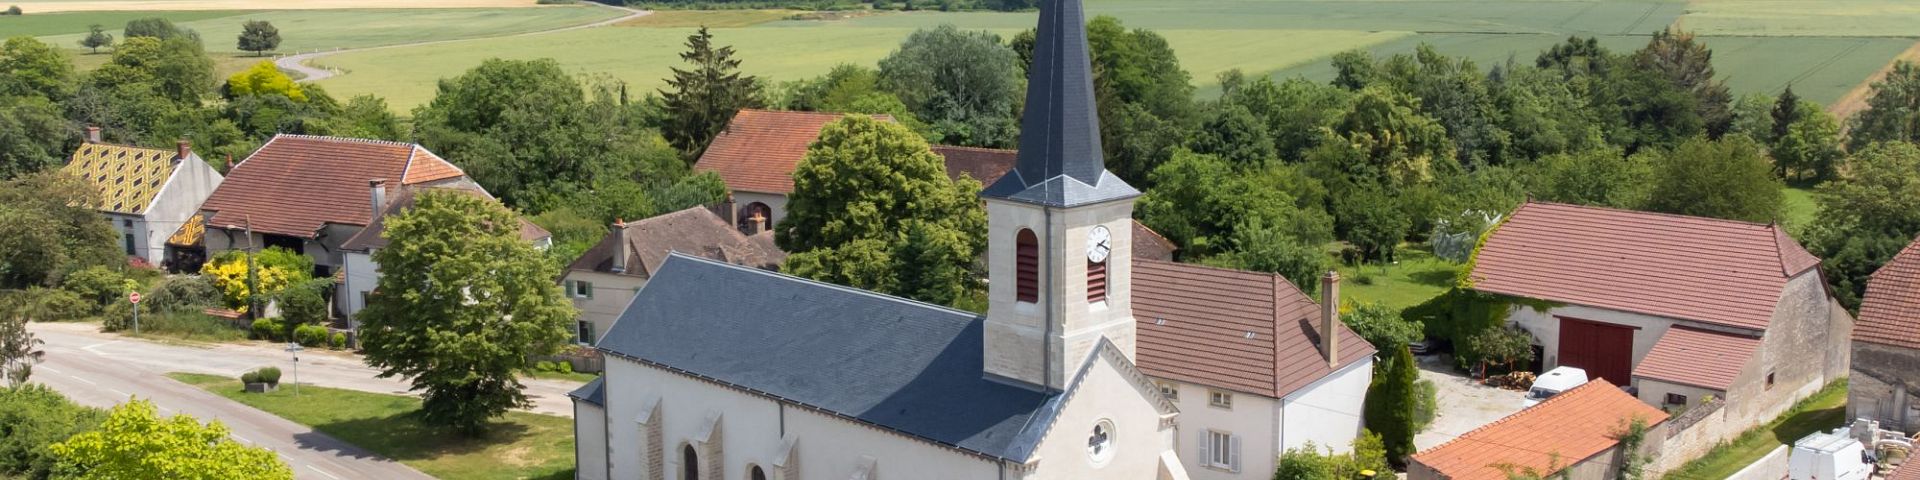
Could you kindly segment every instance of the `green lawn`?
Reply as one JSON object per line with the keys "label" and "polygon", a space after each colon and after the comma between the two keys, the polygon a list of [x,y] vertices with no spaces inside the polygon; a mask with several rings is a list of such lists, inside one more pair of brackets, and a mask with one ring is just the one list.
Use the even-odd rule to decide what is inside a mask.
{"label": "green lawn", "polygon": [[1784,217],[1781,223],[1792,231],[1797,231],[1812,223],[1818,213],[1819,208],[1811,189],[1789,187],[1783,190],[1785,200]]}
{"label": "green lawn", "polygon": [[1391,265],[1370,264],[1362,266],[1341,265],[1338,269],[1343,279],[1341,287],[1342,300],[1366,303],[1381,302],[1397,310],[1421,304],[1451,289],[1462,266],[1439,258],[1426,251],[1409,247],[1401,247],[1399,262]]}
{"label": "green lawn", "polygon": [[421,401],[412,397],[369,393],[303,385],[297,398],[290,385],[282,385],[279,391],[267,394],[246,394],[237,380],[229,377],[170,372],[167,376],[287,419],[396,460],[435,477],[450,479],[567,479],[573,477],[573,430],[572,419],[513,411],[496,424],[494,433],[484,439],[464,439],[448,431],[423,425],[415,416]]}
{"label": "green lawn", "polygon": [[[222,16],[187,21],[175,20],[180,27],[199,31],[210,52],[238,52],[236,39],[244,21],[267,20],[279,28],[282,38],[279,52],[297,52],[324,49],[352,48],[432,41],[491,37],[546,30],[616,18],[625,13],[608,8],[581,6],[521,8],[312,10],[270,11],[235,15],[232,11]],[[87,25],[83,23],[63,31],[35,33],[39,35],[65,33],[41,38],[56,45],[77,49]],[[118,27],[125,25],[125,19],[114,22],[101,21],[117,39],[124,37]]]}
{"label": "green lawn", "polygon": [[1748,431],[1731,441],[1719,445],[1706,455],[1667,474],[1664,478],[1670,480],[1712,480],[1723,479],[1751,464],[1777,447],[1787,444],[1813,433],[1845,425],[1846,380],[1840,380],[1827,386],[1817,393],[1800,402],[1772,422]]}

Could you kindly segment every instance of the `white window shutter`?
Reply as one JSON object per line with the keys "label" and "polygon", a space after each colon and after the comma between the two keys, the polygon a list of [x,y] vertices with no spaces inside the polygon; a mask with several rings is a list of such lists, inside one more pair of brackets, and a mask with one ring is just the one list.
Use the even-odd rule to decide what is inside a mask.
{"label": "white window shutter", "polygon": [[1213,465],[1213,458],[1211,454],[1211,440],[1209,431],[1202,429],[1197,432],[1198,436],[1199,459],[1202,461],[1202,465]]}
{"label": "white window shutter", "polygon": [[1240,449],[1241,440],[1239,435],[1234,435],[1229,437],[1229,450],[1228,452],[1229,466],[1232,472],[1237,473],[1241,472],[1241,460]]}

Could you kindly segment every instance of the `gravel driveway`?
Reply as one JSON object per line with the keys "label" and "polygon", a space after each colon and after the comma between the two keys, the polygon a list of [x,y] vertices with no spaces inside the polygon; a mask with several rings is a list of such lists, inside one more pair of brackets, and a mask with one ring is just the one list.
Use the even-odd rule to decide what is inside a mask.
{"label": "gravel driveway", "polygon": [[1524,408],[1524,396],[1522,392],[1506,390],[1481,385],[1454,371],[1450,365],[1439,363],[1439,357],[1421,357],[1420,362],[1420,379],[1435,382],[1437,389],[1438,413],[1427,431],[1415,436],[1415,446],[1420,450],[1431,448],[1492,422],[1505,417]]}

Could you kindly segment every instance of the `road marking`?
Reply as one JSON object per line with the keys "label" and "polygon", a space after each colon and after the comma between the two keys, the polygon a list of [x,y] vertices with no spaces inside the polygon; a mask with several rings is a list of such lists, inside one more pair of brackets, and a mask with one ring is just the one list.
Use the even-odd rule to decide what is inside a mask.
{"label": "road marking", "polygon": [[59,374],[65,375],[65,373],[59,370],[50,367],[42,366],[36,366],[36,368],[47,371]]}
{"label": "road marking", "polygon": [[337,480],[340,480],[340,477],[335,476],[326,471],[314,466],[310,464],[305,467],[327,477]]}
{"label": "road marking", "polygon": [[67,375],[77,381],[84,383],[91,386],[99,386],[93,382],[80,377],[72,375]]}
{"label": "road marking", "polygon": [[109,356],[110,354],[94,350],[99,347],[120,343],[119,339],[113,341],[105,342],[82,347],[83,350],[99,355],[105,356]]}
{"label": "road marking", "polygon": [[108,388],[109,391],[117,395],[122,398],[129,398],[133,395],[120,391],[116,389]]}

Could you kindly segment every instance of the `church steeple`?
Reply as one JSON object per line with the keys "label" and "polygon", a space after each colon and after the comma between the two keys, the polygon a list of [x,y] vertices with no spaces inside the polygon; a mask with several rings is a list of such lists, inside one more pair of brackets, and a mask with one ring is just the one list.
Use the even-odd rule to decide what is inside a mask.
{"label": "church steeple", "polygon": [[1135,350],[1135,325],[1131,314],[1132,200],[1141,193],[1104,169],[1084,18],[1080,0],[1045,0],[1042,7],[1016,168],[982,192],[988,219],[989,308],[983,331],[983,371],[989,377],[1046,390],[1061,390],[1104,338],[1131,359]]}
{"label": "church steeple", "polygon": [[1046,0],[1042,5],[1029,79],[1017,163],[1013,171],[982,191],[983,196],[1053,206],[1070,206],[1139,196],[1138,191],[1107,171],[1104,166],[1098,112],[1096,108],[1084,11],[1080,0]]}

